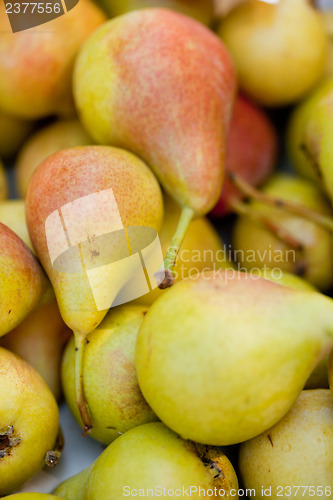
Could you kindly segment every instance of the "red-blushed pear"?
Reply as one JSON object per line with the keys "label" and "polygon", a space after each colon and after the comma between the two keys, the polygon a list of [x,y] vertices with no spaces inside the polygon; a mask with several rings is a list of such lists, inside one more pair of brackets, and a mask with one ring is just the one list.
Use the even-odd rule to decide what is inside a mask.
{"label": "red-blushed pear", "polygon": [[0,222],[0,338],[4,335],[17,326],[38,304],[47,288],[48,284],[46,277],[38,262],[24,242],[10,229],[5,225]]}
{"label": "red-blushed pear", "polygon": [[226,49],[216,35],[196,21],[181,14],[165,9],[156,8],[135,11],[111,20],[96,30],[83,47],[78,57],[74,74],[74,93],[78,111],[87,130],[97,142],[125,148],[143,158],[154,171],[164,188],[178,203],[182,208],[179,224],[165,259],[164,281],[160,286],[167,286],[173,283],[173,271],[178,251],[189,223],[193,217],[204,215],[215,205],[222,187],[225,144],[235,93],[235,73],[232,61]]}
{"label": "red-blushed pear", "polygon": [[[85,336],[98,326],[122,289],[137,270],[138,265],[143,273],[141,262],[130,258],[134,253],[133,244],[141,250],[143,242],[141,236],[159,231],[163,215],[163,202],[160,187],[153,173],[142,161],[132,154],[121,149],[99,146],[85,146],[61,151],[49,157],[37,168],[30,182],[26,199],[27,225],[33,245],[52,283],[63,320],[74,332],[76,343],[75,381],[76,385],[76,399],[85,429],[91,428],[92,424],[84,396],[82,374]],[[136,240],[129,227],[146,227],[139,233]]]}
{"label": "red-blushed pear", "polygon": [[[266,113],[248,99],[239,94],[236,101],[227,140],[226,157],[225,165],[227,173],[234,172],[238,174],[251,185],[256,186],[260,184],[271,174],[277,158],[277,134]],[[243,196],[227,177],[224,182],[220,199],[210,214],[217,217],[225,215],[233,210],[232,205],[235,198],[238,199]]]}

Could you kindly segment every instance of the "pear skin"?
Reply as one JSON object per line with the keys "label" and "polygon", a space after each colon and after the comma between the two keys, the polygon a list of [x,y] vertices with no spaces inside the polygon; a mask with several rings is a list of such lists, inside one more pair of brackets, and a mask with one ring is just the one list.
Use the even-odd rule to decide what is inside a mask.
{"label": "pear skin", "polygon": [[256,436],[273,425],[289,411],[313,369],[333,345],[333,300],[317,292],[298,290],[247,274],[227,270],[204,275],[195,280],[188,279],[178,283],[151,306],[139,331],[136,348],[136,363],[139,385],[147,402],[162,421],[185,439],[216,445],[229,445],[241,442]]}
{"label": "pear skin", "polygon": [[294,0],[291,5],[290,0],[281,0],[274,4],[249,0],[238,6],[229,13],[223,21],[218,31],[222,39],[232,54],[238,71],[240,87],[245,93],[261,104],[268,106],[281,106],[295,102],[304,96],[323,76],[327,59],[328,42],[323,18],[320,12],[312,6],[311,2],[307,0]]}
{"label": "pear skin", "polygon": [[171,9],[198,20],[205,25],[209,25],[212,19],[213,9],[213,0],[190,0],[192,1],[184,0],[101,0],[106,10],[110,15],[110,17],[115,17],[131,11],[145,8],[160,7]]}
{"label": "pear skin", "polygon": [[82,44],[94,30],[106,20],[106,16],[97,5],[89,0],[81,0],[73,9],[69,10],[66,14],[49,21],[46,28],[44,24],[12,34],[8,16],[3,8],[0,13],[0,31],[5,34],[0,38],[0,72],[2,76],[0,83],[0,107],[3,112],[21,118],[31,120],[55,114],[59,115],[74,114],[72,94],[72,73],[75,57]]}
{"label": "pear skin", "polygon": [[20,237],[34,254],[34,251],[29,235],[26,222],[25,213],[25,204],[24,200],[20,199],[11,199],[0,202],[0,222],[7,226],[15,233]]}
{"label": "pear skin", "polygon": [[93,467],[93,463],[92,465],[85,469],[79,473],[62,482],[52,493],[56,495],[65,500],[83,500],[85,487],[90,473]]}
{"label": "pear skin", "polygon": [[20,119],[14,116],[4,113],[0,110],[0,158],[12,158],[18,151],[20,147],[33,128],[34,123],[30,121]]}
{"label": "pear skin", "polygon": [[[158,420],[156,416],[146,403],[139,388],[135,368],[135,345],[138,330],[147,311],[147,306],[125,305],[111,310],[101,324],[87,336],[88,344],[85,348],[83,364],[84,391],[94,424],[89,436],[107,445],[122,434],[139,425]],[[65,351],[62,364],[62,385],[67,403],[76,420],[82,425],[75,399],[75,386],[74,382],[75,348],[73,338],[68,344]]]}
{"label": "pear skin", "polygon": [[70,330],[64,322],[61,317],[57,303],[54,299],[52,302],[41,305],[31,312],[29,316],[21,323],[4,337],[1,342],[2,346],[21,357],[37,370],[46,382],[58,401],[61,395],[60,368],[62,355],[64,346],[70,335]]}
{"label": "pear skin", "polygon": [[325,26],[329,41],[329,45],[327,61],[326,66],[326,75],[329,76],[333,76],[333,11],[331,10],[324,10],[323,15]]}
{"label": "pear skin", "polygon": [[59,499],[61,500],[62,497],[60,497],[52,495],[39,493],[21,493],[17,494],[11,495],[5,498],[12,500],[54,500]]}
{"label": "pear skin", "polygon": [[[291,213],[286,209],[269,206],[264,203],[255,201],[250,204],[251,208],[274,224],[276,228],[275,232],[259,221],[252,220],[251,214],[245,214],[239,217],[233,230],[233,245],[235,252],[235,257],[243,268],[249,271],[253,269],[267,267],[300,275],[312,284],[322,290],[328,289],[333,283],[332,234],[325,228],[309,219]],[[316,211],[318,213],[330,216],[331,212],[330,208],[320,189],[313,183],[305,179],[295,178],[285,174],[276,174],[262,189],[263,193],[278,197],[282,200],[287,200]],[[299,243],[300,248],[295,247],[286,240],[280,237],[279,231],[285,232]]]}
{"label": "pear skin", "polygon": [[173,272],[178,252],[189,224],[193,217],[204,215],[215,205],[222,187],[226,134],[229,126],[235,91],[235,74],[232,61],[227,51],[216,35],[196,21],[171,10],[157,8],[134,11],[107,22],[92,35],[82,49],[76,62],[74,77],[74,95],[79,115],[86,129],[97,142],[122,147],[138,155],[152,168],[166,192],[181,206],[182,212],[179,223],[164,261],[164,279],[160,287],[170,287],[174,280]]}
{"label": "pear skin", "polygon": [[15,166],[15,174],[18,192],[23,199],[25,197],[30,179],[33,173],[40,163],[45,160],[48,156],[61,150],[73,147],[92,144],[92,141],[83,128],[78,120],[60,120],[38,131],[27,140],[20,151]]}
{"label": "pear skin", "polygon": [[328,370],[329,386],[332,394],[333,396],[333,349],[329,357],[328,368]]}
{"label": "pear skin", "polygon": [[[263,183],[269,176],[272,172],[277,160],[277,148],[278,144],[277,135],[273,125],[264,111],[249,100],[240,94],[237,98],[235,104],[227,140],[226,155],[226,172],[235,172],[252,185],[257,186]],[[224,182],[221,194],[219,200],[211,213],[212,216],[220,217],[229,213],[233,210],[231,202],[235,198],[240,198],[241,194],[237,188],[226,178]]]}
{"label": "pear skin", "polygon": [[[238,480],[232,465],[222,451],[216,448],[205,446],[183,440],[159,421],[137,427],[129,431],[109,445],[96,461],[89,475],[83,498],[85,500],[102,500],[108,498],[120,498],[132,490],[137,491],[158,488],[156,492],[166,490],[165,496],[173,496],[166,493],[171,488],[182,496],[183,489],[189,492],[190,486],[198,488],[192,491],[191,497],[197,499],[205,495],[202,491],[224,490],[223,496],[227,497],[232,496],[229,491],[233,490],[234,498],[238,499]],[[198,494],[201,487],[201,495]]]}
{"label": "pear skin", "polygon": [[281,496],[288,496],[288,492],[292,492],[292,497],[298,499],[316,497],[320,497],[320,490],[324,491],[324,496],[331,497],[333,486],[333,399],[329,390],[318,390],[302,391],[289,413],[277,424],[262,434],[241,445],[239,461],[241,475],[246,489],[256,489],[255,498],[267,498],[261,491],[271,488],[270,498],[276,500]]}
{"label": "pear skin", "polygon": [[17,326],[38,304],[41,300],[48,286],[48,283],[43,271],[38,262],[23,241],[12,231],[5,224],[0,223],[0,337],[4,335]]}
{"label": "pear skin", "polygon": [[0,200],[4,200],[8,197],[8,193],[9,191],[7,177],[5,169],[1,161],[0,162]]}
{"label": "pear skin", "polygon": [[[85,336],[97,327],[123,287],[131,277],[132,265],[122,266],[117,264],[129,255],[128,236],[129,227],[146,227],[159,231],[163,215],[163,201],[159,184],[150,169],[140,160],[132,154],[116,148],[97,146],[86,146],[64,150],[48,157],[36,170],[30,182],[26,200],[27,224],[32,242],[53,286],[61,314],[66,324],[74,331],[76,343],[76,358],[75,379],[77,387],[77,400],[85,427],[90,429],[92,424],[84,398],[82,377]],[[50,248],[56,256],[56,260],[51,260]],[[116,268],[109,263],[116,263]]]}
{"label": "pear skin", "polygon": [[5,349],[0,347],[0,459],[0,495],[4,496],[14,492],[41,469],[45,463],[45,456],[48,451],[52,451],[56,441],[59,424],[58,408],[55,399],[50,390],[39,374],[27,363]]}

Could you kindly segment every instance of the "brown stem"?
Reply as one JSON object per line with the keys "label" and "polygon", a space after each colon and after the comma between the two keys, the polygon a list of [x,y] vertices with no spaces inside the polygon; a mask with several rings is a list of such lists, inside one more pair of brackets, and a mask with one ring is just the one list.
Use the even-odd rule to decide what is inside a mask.
{"label": "brown stem", "polygon": [[76,397],[76,401],[81,417],[83,423],[84,429],[83,437],[85,437],[90,430],[91,430],[93,426],[91,417],[85,395],[84,391],[83,380],[83,369],[84,349],[86,341],[86,334],[83,334],[77,331],[74,331],[75,345],[75,381]]}
{"label": "brown stem", "polygon": [[64,446],[64,438],[63,433],[61,427],[59,427],[59,429],[56,441],[54,450],[50,451],[47,452],[45,456],[45,463],[47,467],[51,467],[51,468],[55,467],[58,463],[61,457]]}
{"label": "brown stem", "polygon": [[283,210],[283,209],[298,216],[305,218],[323,227],[328,231],[333,233],[333,219],[330,217],[297,203],[279,198],[259,191],[248,183],[237,174],[233,173],[228,173],[228,178],[243,195],[247,197],[270,205]]}

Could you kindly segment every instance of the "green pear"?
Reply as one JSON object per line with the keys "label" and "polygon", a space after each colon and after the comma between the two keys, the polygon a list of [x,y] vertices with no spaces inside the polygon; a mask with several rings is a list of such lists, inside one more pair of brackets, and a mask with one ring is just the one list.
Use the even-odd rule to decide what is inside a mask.
{"label": "green pear", "polygon": [[0,200],[3,200],[7,198],[8,196],[8,191],[9,191],[7,179],[6,172],[3,165],[1,161],[0,162]]}
{"label": "green pear", "polygon": [[83,128],[78,120],[60,120],[45,127],[38,131],[28,139],[21,149],[17,158],[15,168],[15,174],[18,191],[22,199],[26,196],[28,185],[32,175],[35,170],[42,161],[52,154],[67,148],[92,144],[92,141]]}
{"label": "green pear", "polygon": [[50,302],[42,304],[32,311],[28,317],[6,335],[1,341],[1,345],[22,358],[37,370],[49,386],[58,401],[61,396],[60,367],[64,346],[68,339],[70,334],[70,330],[62,319],[55,298]]}
{"label": "green pear", "polygon": [[209,25],[212,19],[213,9],[213,0],[190,0],[192,1],[184,0],[101,0],[102,4],[111,17],[115,17],[137,9],[156,7],[161,7],[174,10],[196,19],[204,24]]}
{"label": "green pear", "polygon": [[48,286],[47,280],[39,264],[23,241],[12,231],[5,224],[0,223],[0,337],[4,335],[17,326],[38,304],[41,300]]}
{"label": "green pear", "polygon": [[[115,305],[118,295],[129,282],[138,276],[138,282],[135,287],[144,286],[144,293],[149,290],[139,254],[143,248],[151,248],[156,239],[163,218],[163,201],[160,187],[151,170],[138,158],[130,153],[120,149],[98,146],[85,146],[63,150],[50,156],[37,168],[30,182],[26,199],[26,212],[28,229],[34,247],[53,286],[61,314],[66,324],[74,331],[76,352],[75,377],[77,403],[86,429],[91,428],[92,424],[84,395],[82,378],[84,345],[87,334],[94,330],[103,319],[110,307]],[[162,262],[157,257],[157,262],[149,260],[150,267],[156,264],[155,271]],[[145,254],[145,263],[148,268],[149,250]],[[151,252],[154,260],[155,253]]]}
{"label": "green pear", "polygon": [[270,498],[276,500],[280,497],[290,496],[298,499],[324,496],[331,498],[333,489],[333,399],[329,390],[319,390],[302,391],[292,409],[282,420],[262,434],[242,444],[240,448],[239,466],[246,490],[255,490],[255,498],[266,498],[264,491],[271,491]]}
{"label": "green pear", "polygon": [[[85,348],[83,366],[84,391],[94,425],[89,435],[107,445],[121,434],[139,425],[158,420],[143,398],[138,385],[135,367],[135,345],[138,331],[147,312],[147,307],[135,305],[125,305],[111,310],[101,324],[92,332],[87,337],[88,344]],[[74,381],[75,361],[75,346],[73,338],[68,344],[65,351],[62,364],[62,386],[68,406],[79,424],[82,425],[75,399],[75,385]]]}
{"label": "green pear", "polygon": [[[233,244],[235,257],[243,268],[248,271],[258,268],[268,267],[300,275],[316,287],[326,291],[333,283],[332,233],[314,221],[293,213],[282,207],[270,206],[263,202],[257,201],[252,201],[249,208],[269,222],[270,227],[258,220],[254,220],[251,213],[241,215],[235,225],[233,232]],[[262,193],[274,196],[278,196],[281,201],[290,201],[304,207],[314,210],[318,213],[330,216],[331,211],[319,188],[308,180],[291,177],[286,174],[277,174],[262,188]],[[289,242],[288,236],[297,241],[298,248],[294,246],[293,241]]]}
{"label": "green pear", "polygon": [[65,500],[83,500],[86,483],[94,464],[93,464],[74,476],[71,477],[60,484],[52,493],[56,495]]}
{"label": "green pear", "polygon": [[47,494],[35,493],[21,493],[12,495],[6,497],[6,499],[13,500],[46,500],[59,499],[61,500],[62,497]]}
{"label": "green pear", "polygon": [[[220,496],[238,498],[238,482],[236,474],[229,460],[220,449],[196,444],[182,439],[160,422],[156,422],[143,425],[129,431],[117,439],[98,457],[90,471],[84,490],[82,500],[104,500],[108,498],[121,498],[125,496],[143,496],[144,492],[155,490],[158,496],[187,496],[191,493],[191,497],[197,499],[203,496]],[[61,486],[55,491],[64,491]],[[71,500],[70,496],[65,496],[66,500]]]}
{"label": "green pear", "polygon": [[333,76],[333,11],[331,10],[325,10],[323,11],[323,15],[327,36],[328,34],[329,43],[328,56],[326,66],[326,74],[329,76]]}
{"label": "green pear", "polygon": [[124,148],[135,153],[152,168],[165,190],[183,208],[180,220],[164,262],[162,287],[171,286],[174,280],[173,271],[179,249],[189,224],[193,217],[205,215],[216,203],[222,187],[225,145],[235,91],[235,74],[232,60],[218,37],[198,22],[174,11],[158,8],[134,11],[109,21],[95,31],[81,50],[76,62],[74,77],[74,94],[79,114],[86,129],[97,142]]}
{"label": "green pear", "polygon": [[25,205],[24,200],[20,199],[13,199],[0,202],[0,222],[7,226],[15,233],[19,236],[30,249],[34,254],[34,250],[29,236],[25,216]]}
{"label": "green pear", "polygon": [[328,43],[324,22],[321,13],[315,9],[309,0],[282,0],[273,3],[250,0],[241,4],[231,11],[223,21],[219,29],[219,34],[234,58],[238,71],[240,87],[247,94],[263,105],[272,106],[280,106],[295,102],[308,92],[323,76],[326,63]]}
{"label": "green pear", "polygon": [[231,270],[203,275],[195,280],[188,279],[178,283],[151,306],[138,333],[136,349],[136,365],[139,384],[145,399],[160,419],[173,430],[184,438],[207,444],[229,445],[241,442],[256,436],[273,425],[289,411],[313,369],[333,345],[333,303],[331,299],[317,292],[293,289],[256,276]]}
{"label": "green pear", "polygon": [[34,368],[18,357],[0,346],[0,496],[7,495],[15,491],[40,470],[45,464],[45,459],[47,452],[52,451],[56,441],[59,425],[58,408],[54,397],[46,384]]}

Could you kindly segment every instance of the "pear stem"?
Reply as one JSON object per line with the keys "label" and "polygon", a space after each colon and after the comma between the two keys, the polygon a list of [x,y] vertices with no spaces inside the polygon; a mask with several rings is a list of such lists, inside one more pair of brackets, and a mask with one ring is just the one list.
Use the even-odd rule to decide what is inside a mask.
{"label": "pear stem", "polygon": [[64,446],[64,438],[63,433],[61,427],[59,427],[59,429],[56,441],[54,450],[50,451],[47,452],[45,458],[45,463],[47,467],[53,467],[57,465],[61,457]]}
{"label": "pear stem", "polygon": [[178,225],[175,233],[172,239],[164,260],[162,269],[156,273],[156,278],[159,278],[161,273],[163,273],[164,279],[159,285],[159,289],[164,289],[170,287],[174,284],[174,270],[176,263],[178,254],[182,243],[184,239],[185,235],[190,223],[194,216],[194,212],[192,208],[187,207],[182,208],[182,209]]}
{"label": "pear stem", "polygon": [[261,202],[266,203],[280,209],[284,209],[296,215],[300,216],[320,225],[333,234],[333,219],[330,217],[297,203],[279,198],[262,192],[256,189],[248,183],[237,174],[233,173],[229,173],[228,176],[230,180],[246,197],[254,199]]}
{"label": "pear stem", "polygon": [[246,203],[245,203],[234,197],[230,199],[229,204],[233,211],[240,215],[244,215],[248,217],[252,220],[261,224],[278,237],[282,241],[300,251],[302,250],[302,243],[282,227],[276,224],[262,214]]}
{"label": "pear stem", "polygon": [[76,401],[81,417],[84,427],[84,431],[83,436],[85,437],[87,434],[93,427],[91,417],[85,396],[84,392],[83,379],[83,367],[84,349],[87,335],[77,331],[74,331],[75,345],[75,381]]}

